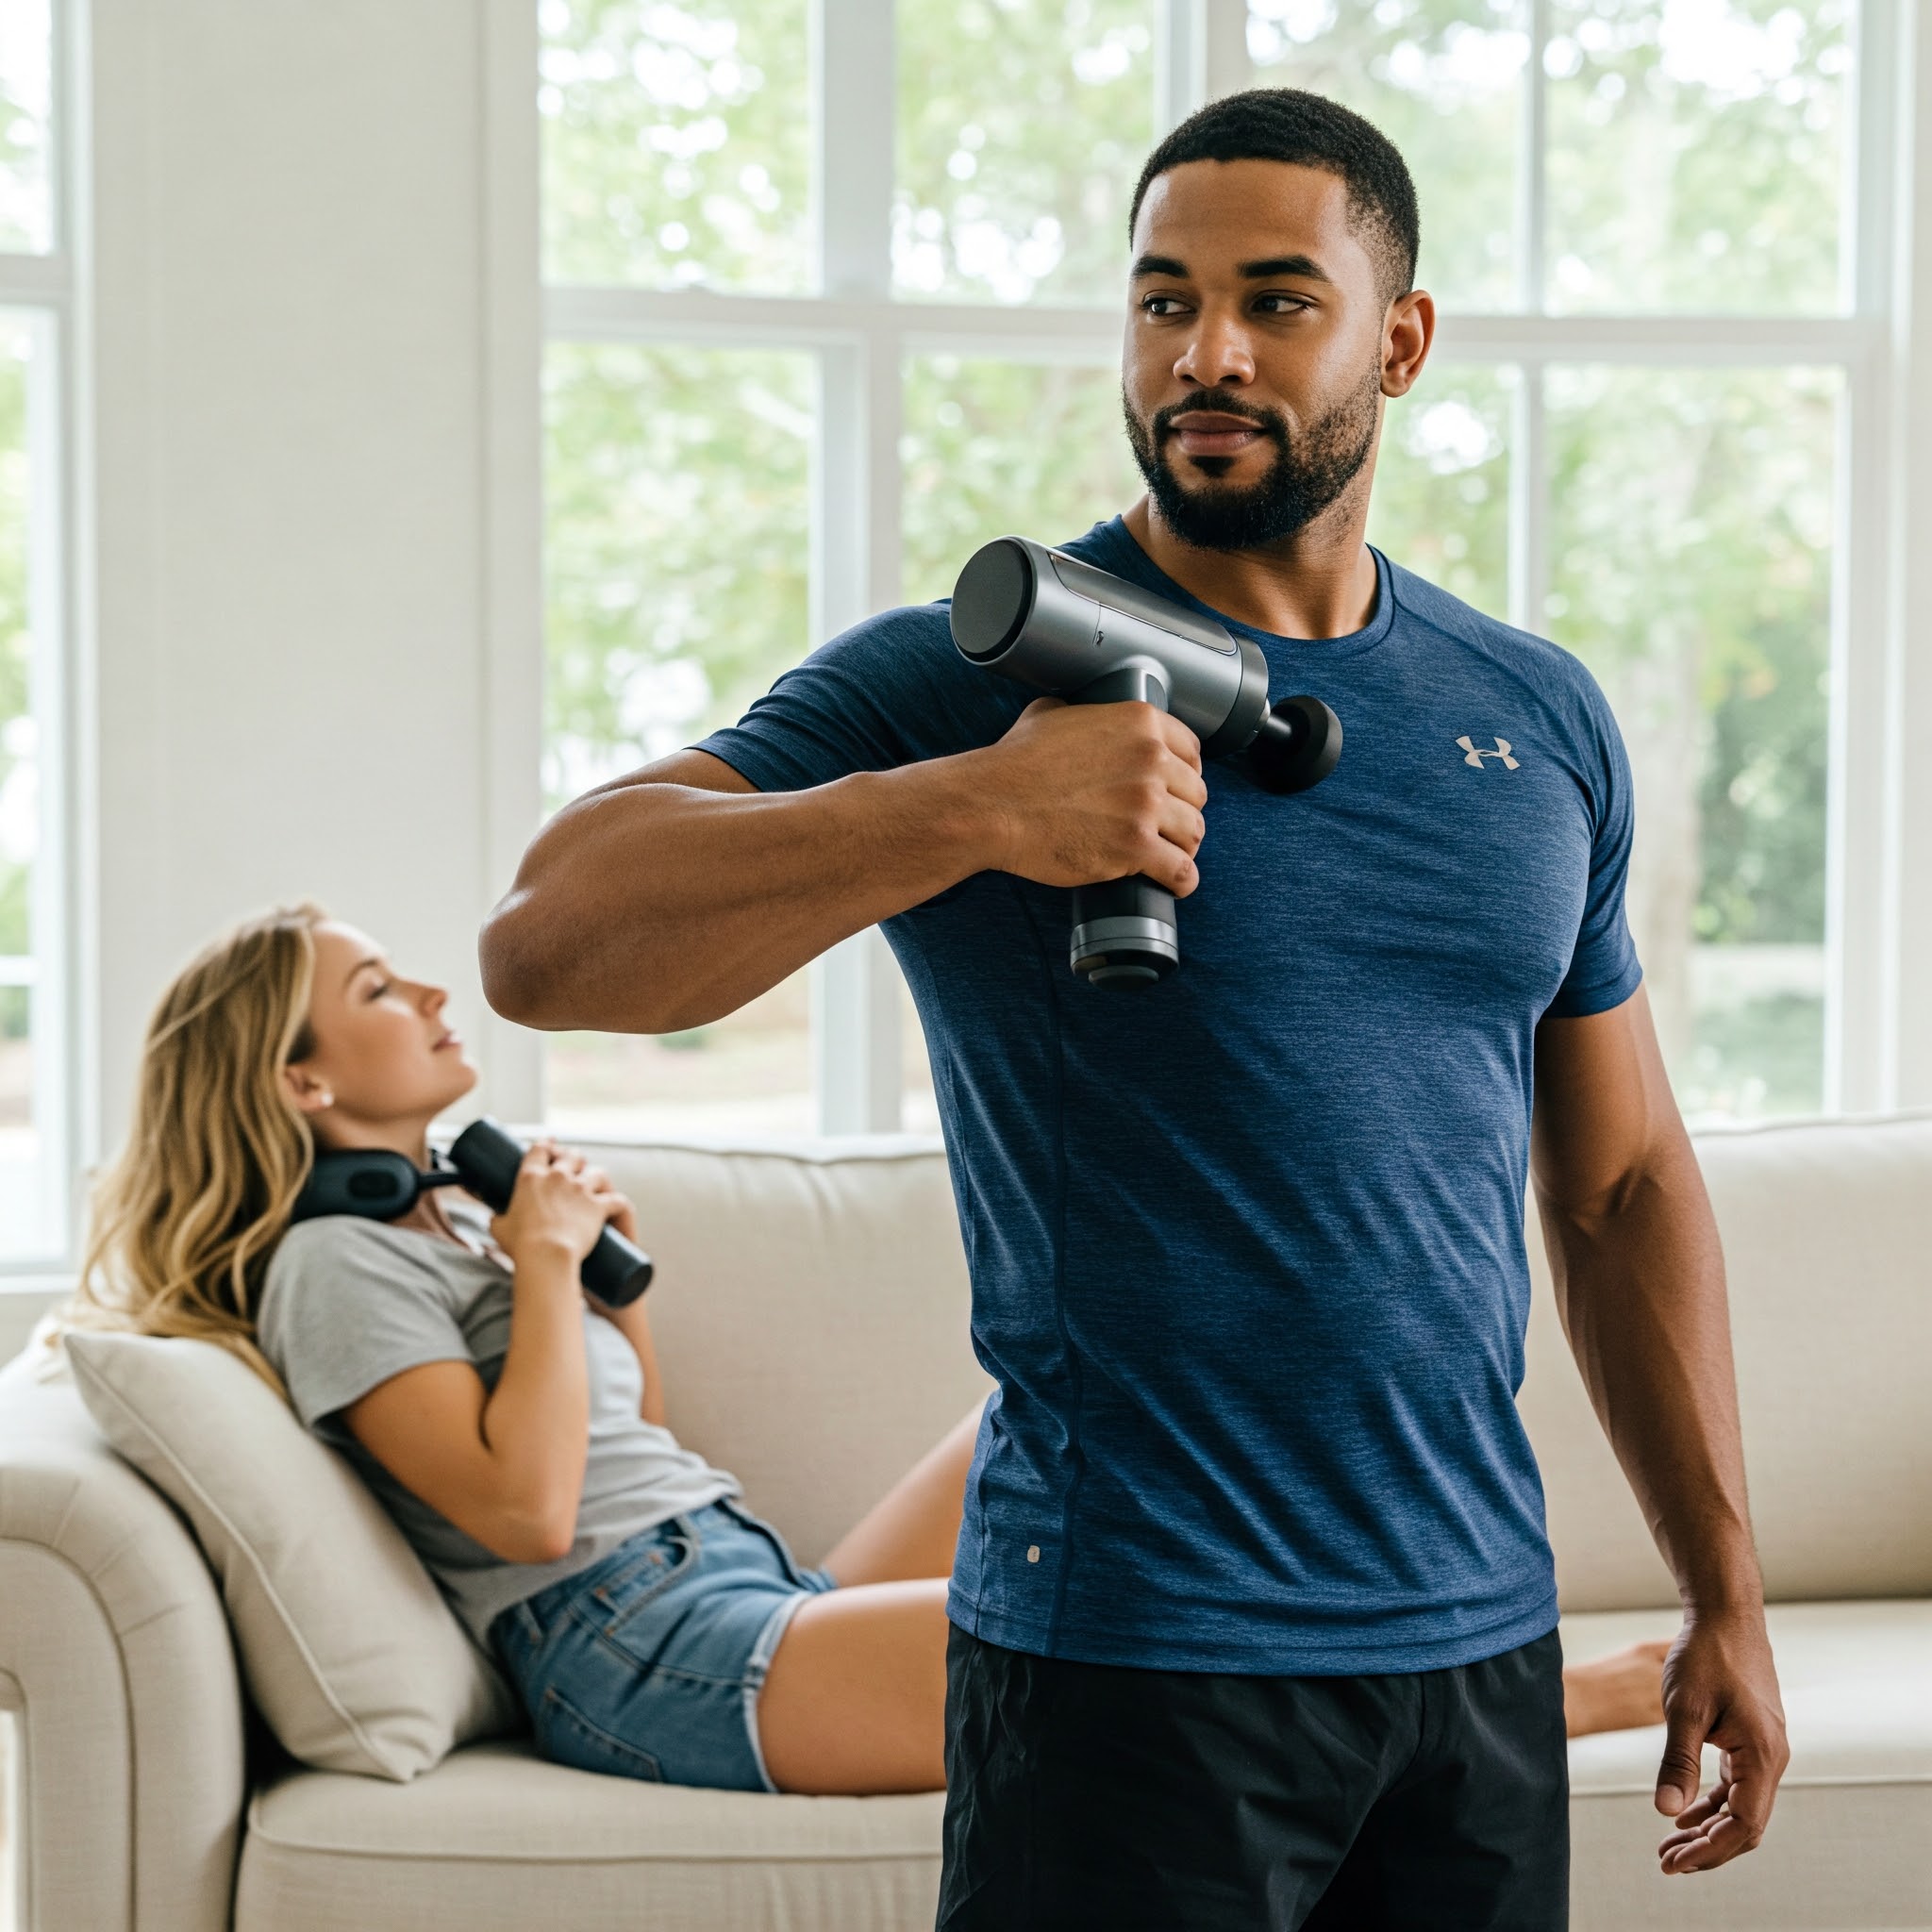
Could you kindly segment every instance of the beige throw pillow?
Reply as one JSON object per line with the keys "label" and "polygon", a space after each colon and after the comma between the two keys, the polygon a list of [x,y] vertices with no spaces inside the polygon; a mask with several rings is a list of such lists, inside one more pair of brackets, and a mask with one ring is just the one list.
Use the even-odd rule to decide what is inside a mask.
{"label": "beige throw pillow", "polygon": [[344,1458],[310,1435],[267,1385],[239,1359],[210,1342],[132,1335],[70,1332],[63,1338],[82,1400],[110,1443],[187,1516],[220,1582],[250,1694],[284,1747],[303,1763],[406,1781],[433,1767],[456,1745],[524,1727],[515,1694],[460,1625],[418,1557]]}

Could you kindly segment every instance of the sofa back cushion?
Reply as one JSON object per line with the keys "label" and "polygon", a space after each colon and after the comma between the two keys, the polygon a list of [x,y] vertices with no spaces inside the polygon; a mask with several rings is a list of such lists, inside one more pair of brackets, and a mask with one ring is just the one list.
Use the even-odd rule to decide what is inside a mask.
{"label": "sofa back cushion", "polygon": [[[1775,1600],[1932,1595],[1932,1114],[1709,1130],[1693,1138],[1725,1254],[1749,1498],[1768,1593]],[[1675,1591],[1591,1410],[1560,1330],[1539,1228],[1528,1236],[1534,1283],[1528,1369],[1520,1405],[1542,1468],[1564,1610],[1607,1610],[1674,1603]]]}
{"label": "sofa back cushion", "polygon": [[81,1397],[106,1439],[188,1518],[220,1582],[248,1691],[284,1748],[307,1764],[405,1781],[434,1766],[458,1743],[520,1729],[523,1716],[512,1690],[467,1636],[401,1533],[341,1457],[311,1436],[272,1391],[240,1360],[209,1342],[110,1333],[70,1333],[64,1344]]}
{"label": "sofa back cushion", "polygon": [[635,1146],[574,1140],[637,1205],[641,1234],[658,1269],[647,1299],[674,1434],[744,1483],[748,1506],[782,1527],[801,1557],[812,1563],[991,1386],[971,1353],[969,1288],[947,1167],[934,1141],[911,1137],[859,1144],[828,1142],[816,1151]]}
{"label": "sofa back cushion", "polygon": [[[660,1268],[649,1298],[675,1431],[745,1483],[747,1495],[813,1561],[990,1385],[969,1352],[970,1298],[947,1168],[934,1142],[908,1140],[862,1152],[727,1151],[581,1143],[639,1205],[641,1229]],[[1694,1139],[1726,1253],[1750,1494],[1770,1592],[1780,1599],[1932,1593],[1932,1426],[1926,1400],[1932,1328],[1932,1115],[1706,1132]],[[1523,1413],[1545,1475],[1553,1545],[1566,1610],[1668,1606],[1675,1591],[1588,1402],[1558,1323],[1534,1210],[1527,1229],[1534,1295]]]}

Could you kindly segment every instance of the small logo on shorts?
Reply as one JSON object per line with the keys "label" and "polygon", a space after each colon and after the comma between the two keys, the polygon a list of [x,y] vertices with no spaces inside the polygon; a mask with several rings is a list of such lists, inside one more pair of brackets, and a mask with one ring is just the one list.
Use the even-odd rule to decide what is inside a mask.
{"label": "small logo on shorts", "polygon": [[1520,768],[1520,762],[1511,756],[1511,742],[1497,736],[1493,749],[1480,749],[1474,744],[1470,736],[1465,734],[1454,741],[1465,753],[1464,763],[1481,770],[1485,758],[1498,758],[1506,769],[1513,771]]}

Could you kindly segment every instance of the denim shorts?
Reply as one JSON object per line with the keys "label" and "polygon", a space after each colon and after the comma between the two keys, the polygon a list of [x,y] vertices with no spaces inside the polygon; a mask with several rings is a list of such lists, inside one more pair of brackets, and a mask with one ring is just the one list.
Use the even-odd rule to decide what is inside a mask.
{"label": "denim shorts", "polygon": [[489,1628],[491,1641],[531,1716],[539,1750],[544,1758],[596,1772],[666,1783],[774,1792],[759,1745],[756,1701],[788,1622],[807,1597],[837,1587],[828,1571],[799,1567],[778,1532],[729,1499],[723,1500],[639,1533],[597,1563],[502,1611]]}

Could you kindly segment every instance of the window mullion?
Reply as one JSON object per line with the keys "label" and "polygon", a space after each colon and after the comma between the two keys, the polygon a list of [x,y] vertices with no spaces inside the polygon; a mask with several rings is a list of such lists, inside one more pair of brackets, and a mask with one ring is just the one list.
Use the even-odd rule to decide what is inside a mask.
{"label": "window mullion", "polygon": [[[480,830],[488,881],[512,879],[534,829],[541,822],[544,705],[542,310],[541,233],[541,136],[532,77],[540,54],[536,9],[516,0],[490,0],[480,12],[487,142],[483,144],[480,343],[484,375],[481,408],[480,484],[485,537],[480,588],[484,822]],[[484,1007],[481,1018],[489,1109],[512,1122],[543,1118],[546,1057],[541,1037]]]}
{"label": "window mullion", "polygon": [[[889,553],[896,544],[896,425],[889,440],[876,433],[882,358],[897,361],[891,330],[876,325],[891,299],[891,231],[894,126],[894,0],[816,0],[812,27],[815,130],[814,210],[822,299],[857,307],[865,324],[819,350],[820,403],[812,479],[812,628],[817,637],[832,636],[897,596],[896,567]],[[885,518],[874,512],[881,502],[893,506],[888,556],[878,555]]]}
{"label": "window mullion", "polygon": [[[891,314],[896,77],[893,0],[816,0],[812,26],[815,132],[814,208],[821,290],[829,302],[859,305],[865,325],[819,348],[819,405],[811,480],[812,624],[815,640],[835,634],[899,598],[899,341]],[[829,1134],[894,1130],[900,1124],[899,976],[876,928],[855,934],[813,963],[811,991],[815,1096],[820,1130]]]}
{"label": "window mullion", "polygon": [[1548,581],[1547,533],[1549,516],[1544,364],[1540,358],[1522,362],[1512,406],[1507,535],[1509,621],[1519,628],[1540,633],[1545,616]]}
{"label": "window mullion", "polygon": [[1255,78],[1247,40],[1248,0],[1196,0],[1204,11],[1202,42],[1205,97],[1211,100],[1252,88]]}
{"label": "window mullion", "polygon": [[1541,314],[1545,308],[1547,216],[1547,79],[1544,63],[1550,34],[1551,0],[1525,0],[1528,42],[1518,125],[1517,211],[1517,307],[1526,313]]}
{"label": "window mullion", "polygon": [[1157,136],[1166,133],[1204,103],[1207,97],[1205,15],[1206,0],[1161,0],[1158,10],[1155,69],[1155,121]]}
{"label": "window mullion", "polygon": [[35,758],[40,804],[32,865],[30,924],[34,974],[30,1025],[31,1052],[36,1083],[33,1104],[41,1181],[38,1254],[66,1256],[74,1238],[71,1191],[80,1154],[74,1129],[72,1027],[75,978],[70,946],[72,864],[70,750],[73,743],[65,643],[67,636],[62,428],[66,418],[60,318],[44,311],[34,318],[26,403],[28,492],[28,627],[30,635],[30,708],[36,724]]}
{"label": "window mullion", "polygon": [[[1882,956],[1877,998],[1884,1019],[1874,1045],[1884,1082],[1878,1105],[1932,1105],[1932,1005],[1923,995],[1932,971],[1932,770],[1917,751],[1932,732],[1932,556],[1922,537],[1932,515],[1932,25],[1906,0],[1880,10],[1880,0],[1871,0],[1873,30],[1860,54],[1860,112],[1886,122],[1886,143],[1860,142],[1869,173],[1860,186],[1859,237],[1868,256],[1857,275],[1861,302],[1883,301],[1886,328],[1883,374],[1873,385],[1873,423],[1854,426],[1860,442],[1857,472],[1869,491],[1850,511],[1853,525],[1884,523],[1883,594],[1872,599],[1870,630],[1855,608],[1850,621],[1854,673],[1863,667],[1868,726],[1861,732],[1857,713],[1846,737],[1849,763],[1876,768],[1882,791],[1864,822],[1847,807],[1847,856],[1866,840],[1884,848],[1872,924],[1860,928],[1847,910],[1847,957],[1867,949]],[[1854,597],[1872,588],[1866,576],[1852,575]]]}
{"label": "window mullion", "polygon": [[[1512,407],[1512,453],[1509,474],[1507,556],[1510,621],[1523,629],[1539,630],[1546,608],[1548,497],[1543,358],[1533,355],[1523,359]],[[1516,288],[1518,308],[1528,317],[1541,317],[1544,307],[1545,276],[1547,99],[1544,55],[1549,36],[1550,0],[1525,0],[1528,37],[1517,133]]]}
{"label": "window mullion", "polygon": [[1857,1112],[1924,1099],[1905,1069],[1912,1057],[1904,1036],[1919,1005],[1902,996],[1915,976],[1904,893],[1911,858],[1907,808],[1911,588],[1917,566],[1909,518],[1915,464],[1906,423],[1912,394],[1913,346],[1894,321],[1901,297],[1910,313],[1912,291],[1902,284],[1897,196],[1913,177],[1908,139],[1914,37],[1904,8],[1889,0],[1866,0],[1858,12],[1842,208],[1841,291],[1868,340],[1852,365],[1841,408],[1839,500],[1835,531],[1826,896],[1825,1108]]}
{"label": "window mullion", "polygon": [[1897,1048],[1896,924],[1888,903],[1899,828],[1892,823],[1890,770],[1897,749],[1889,726],[1891,675],[1885,613],[1890,603],[1885,563],[1890,473],[1884,358],[1874,356],[1853,365],[1840,405],[1840,479],[1835,521],[1825,864],[1826,971],[1824,1105],[1827,1111],[1875,1109],[1892,1104]]}
{"label": "window mullion", "polygon": [[814,223],[818,237],[820,286],[828,297],[883,298],[890,293],[895,86],[894,0],[816,0],[812,24],[814,112],[815,116]]}
{"label": "window mullion", "polygon": [[47,158],[49,200],[49,245],[51,254],[67,258],[73,255],[75,229],[73,193],[75,180],[74,129],[77,124],[78,40],[81,28],[77,0],[52,0],[50,10],[51,30],[49,92],[54,126]]}
{"label": "window mullion", "polygon": [[1895,158],[1899,151],[1902,90],[1910,77],[1901,72],[1911,36],[1898,0],[1862,0],[1854,15],[1855,58],[1849,85],[1841,182],[1840,292],[1842,307],[1862,316],[1888,317],[1892,310],[1896,234]]}
{"label": "window mullion", "polygon": [[1247,0],[1162,0],[1158,10],[1155,119],[1157,135],[1164,134],[1208,102],[1253,86],[1253,73],[1246,42]]}

